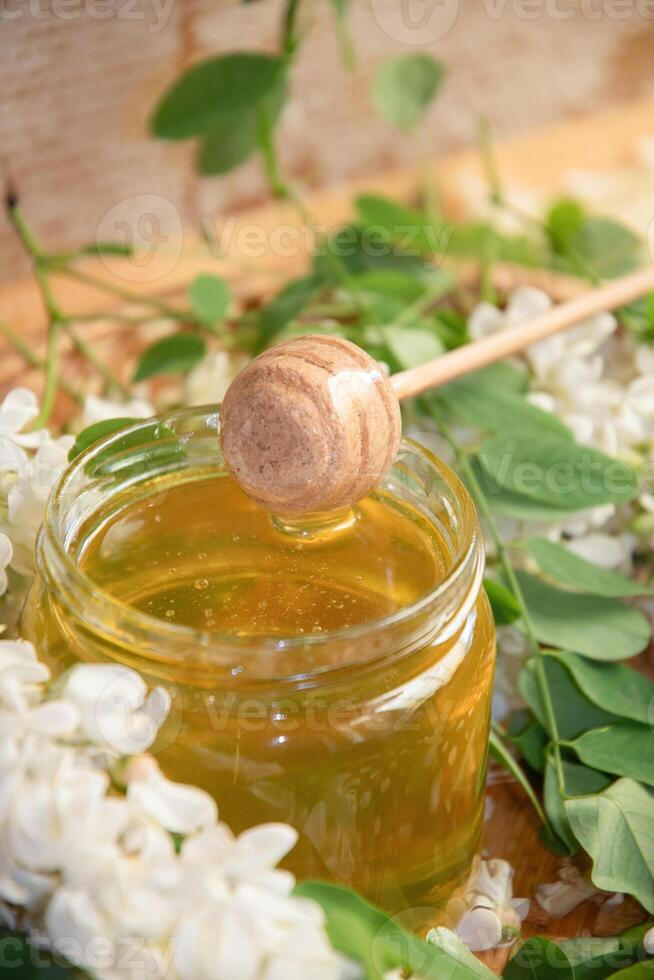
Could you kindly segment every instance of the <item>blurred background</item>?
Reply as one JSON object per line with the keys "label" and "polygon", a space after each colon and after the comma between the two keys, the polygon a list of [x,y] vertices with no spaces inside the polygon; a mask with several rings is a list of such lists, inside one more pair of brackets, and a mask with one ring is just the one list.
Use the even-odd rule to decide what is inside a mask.
{"label": "blurred background", "polygon": [[[68,247],[93,238],[104,215],[118,205],[129,211],[129,199],[155,194],[148,206],[165,227],[180,214],[185,225],[197,222],[200,215],[234,211],[262,201],[267,191],[256,159],[221,179],[201,179],[194,173],[192,145],[159,143],[148,135],[147,120],[159,96],[185,67],[212,54],[237,49],[277,50],[282,3],[275,0],[241,3],[234,0],[0,0],[0,160],[19,185],[32,224],[52,247]],[[347,178],[367,176],[416,159],[416,143],[390,130],[370,109],[370,78],[387,55],[425,50],[445,63],[447,84],[421,127],[422,152],[437,155],[474,142],[476,118],[485,113],[499,139],[546,123],[602,111],[654,94],[654,0],[352,0],[349,15],[358,66],[350,73],[344,68],[331,5],[317,0],[303,5],[305,39],[294,66],[292,99],[280,125],[279,150],[286,172],[306,188],[329,185]],[[28,263],[3,214],[0,218],[0,279],[5,281],[28,271]]]}

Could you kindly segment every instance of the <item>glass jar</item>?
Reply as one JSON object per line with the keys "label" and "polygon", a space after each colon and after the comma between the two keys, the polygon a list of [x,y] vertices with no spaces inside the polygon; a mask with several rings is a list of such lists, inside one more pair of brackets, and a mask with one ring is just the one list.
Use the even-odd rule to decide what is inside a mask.
{"label": "glass jar", "polygon": [[[449,555],[445,578],[420,600],[385,617],[344,630],[304,636],[219,636],[149,616],[106,592],[79,567],[86,540],[112,508],[186,481],[193,481],[224,469],[218,438],[219,410],[210,407],[176,412],[157,422],[142,422],[102,440],[71,464],[52,493],[37,550],[39,573],[24,610],[24,632],[57,675],[76,662],[115,662],[137,669],[149,684],[165,684],[172,694],[173,710],[154,748],[164,772],[176,780],[202,786],[217,799],[221,817],[236,831],[266,821],[289,822],[301,836],[286,865],[301,879],[330,879],[348,883],[391,912],[437,906],[465,876],[478,845],[482,823],[494,654],[494,627],[482,584],[483,555],[478,523],[468,492],[449,468],[413,441],[405,439],[383,489],[413,507],[437,529]],[[184,517],[192,528],[193,512]]]}

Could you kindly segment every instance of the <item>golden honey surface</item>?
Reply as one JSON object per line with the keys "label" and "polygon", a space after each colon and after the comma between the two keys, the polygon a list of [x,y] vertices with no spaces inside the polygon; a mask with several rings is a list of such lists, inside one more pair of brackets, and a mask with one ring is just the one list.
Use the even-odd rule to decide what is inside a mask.
{"label": "golden honey surface", "polygon": [[302,535],[299,525],[283,531],[267,512],[254,504],[227,474],[164,488],[126,505],[100,522],[93,534],[85,539],[79,565],[95,584],[134,608],[172,623],[222,634],[246,636],[293,636],[346,629],[390,614],[417,601],[444,579],[447,560],[444,547],[428,520],[388,495],[370,496],[339,519],[315,525],[308,535]]}
{"label": "golden honey surface", "polygon": [[[455,627],[417,643],[396,627],[391,638],[379,625],[380,618],[405,611],[446,579],[451,563],[447,545],[427,515],[385,491],[369,496],[350,513],[303,535],[298,527],[280,529],[268,514],[249,501],[226,474],[213,472],[182,481],[173,474],[121,492],[82,529],[72,547],[77,562],[96,587],[126,605],[161,621],[202,631],[226,653],[228,669],[212,668],[210,654],[198,675],[193,648],[181,667],[157,648],[135,664],[115,638],[80,630],[64,607],[37,585],[26,613],[27,631],[58,672],[80,659],[118,661],[137,666],[148,682],[168,684],[174,697],[171,721],[156,749],[162,768],[174,779],[202,786],[216,797],[221,817],[237,831],[268,820],[289,822],[301,836],[286,864],[300,878],[334,879],[349,883],[393,913],[434,907],[467,872],[481,829],[494,649],[493,625],[483,591]],[[298,650],[270,649],[270,639],[307,638]],[[305,678],[284,678],[292,659],[293,668],[306,669]]]}

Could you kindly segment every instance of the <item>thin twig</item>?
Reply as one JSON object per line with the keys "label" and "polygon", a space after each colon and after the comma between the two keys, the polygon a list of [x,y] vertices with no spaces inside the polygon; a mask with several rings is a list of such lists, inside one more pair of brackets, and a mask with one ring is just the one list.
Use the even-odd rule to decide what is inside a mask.
{"label": "thin twig", "polygon": [[70,319],[66,317],[61,322],[61,327],[77,350],[95,369],[99,373],[106,385],[117,389],[123,397],[129,398],[130,390],[109,367],[103,360],[96,355],[93,349],[83,338],[79,336],[70,323]]}
{"label": "thin twig", "polygon": [[52,273],[61,274],[87,285],[136,305],[149,307],[158,311],[162,317],[188,322],[195,323],[195,318],[191,311],[178,309],[155,297],[127,289],[112,282],[107,281],[72,266],[56,264],[52,268]]}
{"label": "thin twig", "polygon": [[7,209],[9,218],[33,263],[37,283],[39,287],[49,321],[45,367],[45,384],[40,411],[33,423],[33,429],[42,428],[50,418],[54,404],[58,382],[58,334],[63,316],[53,295],[48,278],[43,265],[44,256],[38,243],[23,219],[16,196],[10,193],[7,197]]}
{"label": "thin twig", "polygon": [[[0,331],[11,345],[30,367],[41,370],[45,369],[46,363],[44,359],[37,356],[26,342],[2,320],[0,320]],[[63,378],[59,378],[58,383],[59,388],[78,405],[82,406],[84,403],[84,396],[74,388]]]}

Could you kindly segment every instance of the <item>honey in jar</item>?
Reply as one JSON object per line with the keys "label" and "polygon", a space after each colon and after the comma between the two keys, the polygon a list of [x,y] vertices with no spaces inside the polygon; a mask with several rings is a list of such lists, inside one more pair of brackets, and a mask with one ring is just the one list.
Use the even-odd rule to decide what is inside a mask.
{"label": "honey in jar", "polygon": [[494,646],[493,623],[481,585],[483,562],[477,522],[468,493],[449,469],[416,444],[406,440],[384,484],[350,510],[302,521],[273,518],[244,495],[225,470],[216,436],[220,417],[216,410],[190,410],[162,420],[154,441],[152,422],[110,437],[73,462],[53,494],[39,545],[40,574],[27,605],[24,629],[56,673],[78,662],[118,662],[137,669],[150,684],[166,684],[173,697],[173,713],[154,748],[163,769],[172,778],[204,787],[217,799],[221,817],[237,831],[262,822],[283,821],[295,826],[301,838],[286,863],[299,879],[316,878],[347,882],[392,913],[436,907],[465,875],[478,845],[482,818]]}

